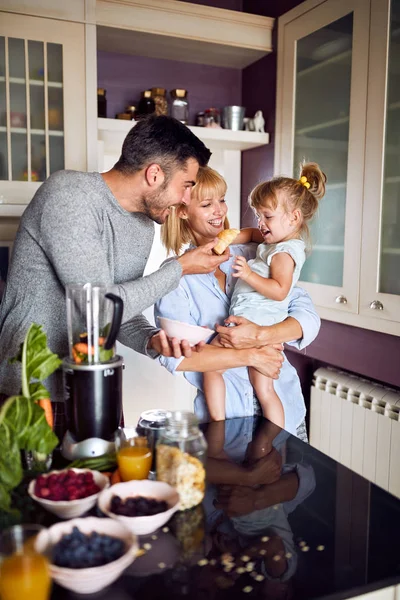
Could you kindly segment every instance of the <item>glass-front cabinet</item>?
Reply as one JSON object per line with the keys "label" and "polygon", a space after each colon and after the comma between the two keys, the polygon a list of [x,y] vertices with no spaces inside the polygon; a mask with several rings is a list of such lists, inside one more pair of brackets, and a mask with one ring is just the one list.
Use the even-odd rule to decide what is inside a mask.
{"label": "glass-front cabinet", "polygon": [[[275,172],[298,177],[301,161],[317,162],[327,176],[326,196],[320,201],[319,211],[311,227],[312,248],[301,274],[301,285],[309,291],[323,318],[400,334],[400,184],[400,0],[328,0],[318,3],[308,0],[279,19],[277,120]],[[389,321],[396,325],[391,332]]]}
{"label": "glass-front cabinet", "polygon": [[84,25],[0,12],[0,216],[12,216],[21,213],[24,205],[29,201],[37,188],[49,175],[61,169],[68,168],[85,170],[86,164],[85,84],[84,59]]}
{"label": "glass-front cabinet", "polygon": [[365,174],[365,197],[363,231],[363,248],[361,268],[360,314],[367,315],[372,312],[379,319],[400,321],[400,0],[372,0],[371,19],[380,34],[371,36],[370,68],[371,80],[369,87],[369,109],[367,125],[367,143]]}
{"label": "glass-front cabinet", "polygon": [[312,19],[308,12],[289,22],[285,27],[280,46],[283,79],[278,100],[278,127],[280,143],[275,168],[277,172],[298,177],[301,162],[317,162],[327,176],[326,194],[320,202],[318,214],[311,227],[312,248],[301,273],[301,284],[308,289],[316,304],[333,307],[346,311],[356,311],[358,300],[357,284],[360,254],[363,168],[363,151],[365,138],[368,44],[368,14],[365,0],[337,0],[321,4],[312,10]]}

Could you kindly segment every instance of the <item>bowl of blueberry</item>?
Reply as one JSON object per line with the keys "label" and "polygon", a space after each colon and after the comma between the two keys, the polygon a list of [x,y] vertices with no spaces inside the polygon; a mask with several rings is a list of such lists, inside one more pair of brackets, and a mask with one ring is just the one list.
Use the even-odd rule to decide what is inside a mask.
{"label": "bowl of blueberry", "polygon": [[78,469],[74,468],[56,471],[52,471],[47,474],[40,475],[29,484],[28,491],[29,495],[46,509],[62,519],[68,519],[77,517],[82,515],[89,510],[95,505],[99,493],[110,485],[108,477],[97,471],[93,471],[89,469]]}
{"label": "bowl of blueberry", "polygon": [[113,519],[118,520],[132,532],[137,535],[146,535],[154,532],[165,524],[179,508],[179,495],[176,489],[164,482],[145,480],[134,480],[118,483],[100,493],[98,499],[98,506],[102,512]]}
{"label": "bowl of blueberry", "polygon": [[94,593],[113,583],[121,574],[135,559],[138,549],[138,544],[136,536],[121,524],[114,520],[94,517],[87,517],[58,523],[40,532],[35,541],[35,549],[39,552],[49,556],[51,577],[60,585],[74,592],[84,594]]}

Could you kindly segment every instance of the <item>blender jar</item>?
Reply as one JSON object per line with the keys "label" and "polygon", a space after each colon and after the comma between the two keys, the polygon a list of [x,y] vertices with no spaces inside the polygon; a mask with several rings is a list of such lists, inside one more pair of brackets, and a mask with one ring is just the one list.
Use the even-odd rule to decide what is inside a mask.
{"label": "blender jar", "polygon": [[105,363],[113,360],[115,356],[115,343],[122,319],[123,305],[121,298],[109,292],[105,286],[87,283],[83,285],[71,284],[66,286],[67,321],[70,358],[75,364],[96,364]]}

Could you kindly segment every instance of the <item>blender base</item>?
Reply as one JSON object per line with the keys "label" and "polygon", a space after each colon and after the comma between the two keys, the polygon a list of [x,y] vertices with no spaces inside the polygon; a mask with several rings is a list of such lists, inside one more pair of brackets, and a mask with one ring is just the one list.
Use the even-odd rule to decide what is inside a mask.
{"label": "blender base", "polygon": [[97,457],[98,456],[115,451],[115,445],[113,441],[105,440],[98,438],[90,438],[78,442],[68,430],[63,439],[61,447],[61,453],[63,457],[69,460],[73,460],[83,458]]}

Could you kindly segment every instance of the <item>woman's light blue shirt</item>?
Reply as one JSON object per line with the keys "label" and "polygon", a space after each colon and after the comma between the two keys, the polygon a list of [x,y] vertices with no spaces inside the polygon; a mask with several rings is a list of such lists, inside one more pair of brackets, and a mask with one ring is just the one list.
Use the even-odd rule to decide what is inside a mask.
{"label": "woman's light blue shirt", "polygon": [[[226,292],[222,291],[214,274],[188,275],[182,277],[177,288],[159,300],[155,306],[155,318],[161,316],[196,325],[206,326],[214,329],[216,323],[223,325],[229,314],[230,299],[236,279],[232,277],[232,265],[235,255],[245,256],[247,260],[254,258],[257,244],[230,245],[231,258],[226,262],[221,264],[221,269],[226,275]],[[274,382],[275,389],[282,402],[285,413],[285,429],[291,433],[296,434],[296,429],[304,419],[306,410],[297,372],[285,357],[279,379]],[[247,368],[240,367],[225,371],[224,376],[226,388],[226,418],[249,416],[254,415],[253,389],[249,380]],[[320,321],[309,296],[303,289],[295,287],[290,294],[289,315],[299,322],[303,331],[303,337],[299,340],[289,343],[299,349],[303,349],[313,341],[319,332]],[[198,392],[194,402],[195,413],[202,422],[210,420],[203,392],[203,374],[196,372],[185,372],[176,370],[183,358],[178,359],[160,356],[158,361],[174,375],[183,374],[187,381],[196,387]]]}

